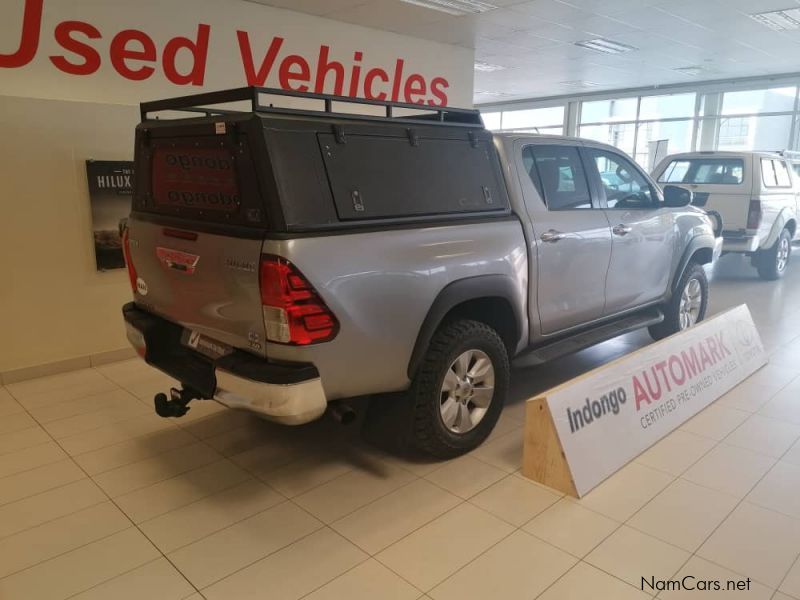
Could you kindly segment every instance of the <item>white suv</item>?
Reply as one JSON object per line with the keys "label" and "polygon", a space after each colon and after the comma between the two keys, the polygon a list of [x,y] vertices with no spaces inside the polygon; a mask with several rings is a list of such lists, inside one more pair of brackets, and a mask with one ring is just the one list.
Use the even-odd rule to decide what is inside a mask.
{"label": "white suv", "polygon": [[762,279],[772,280],[783,277],[790,258],[793,239],[797,237],[798,201],[800,194],[800,179],[786,159],[779,154],[763,152],[733,152],[711,151],[676,154],[668,156],[655,168],[653,175],[659,183],[682,186],[694,193],[692,204],[721,217],[722,235],[724,239],[723,253],[736,252],[748,254]]}

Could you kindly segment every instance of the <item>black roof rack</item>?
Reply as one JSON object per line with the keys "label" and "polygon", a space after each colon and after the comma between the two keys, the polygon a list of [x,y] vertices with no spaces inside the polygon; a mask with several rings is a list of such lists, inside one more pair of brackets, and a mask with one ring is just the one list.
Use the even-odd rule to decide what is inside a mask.
{"label": "black roof rack", "polygon": [[[271,88],[251,87],[242,87],[228,90],[191,95],[140,103],[140,111],[142,122],[147,120],[150,112],[173,111],[201,113],[207,116],[235,114],[239,114],[244,111],[238,111],[206,107],[210,105],[247,101],[251,103],[251,111],[259,113],[284,114],[315,116],[322,114],[330,114],[340,118],[382,120],[397,118],[406,121],[421,121],[427,124],[433,123],[484,128],[479,110],[374,100]],[[279,107],[261,103],[261,95],[280,96],[318,100],[323,103],[322,110],[315,110]],[[385,116],[380,116],[346,113],[338,113],[333,110],[333,102],[385,107]],[[413,115],[394,115],[394,109],[409,109],[417,112]]]}

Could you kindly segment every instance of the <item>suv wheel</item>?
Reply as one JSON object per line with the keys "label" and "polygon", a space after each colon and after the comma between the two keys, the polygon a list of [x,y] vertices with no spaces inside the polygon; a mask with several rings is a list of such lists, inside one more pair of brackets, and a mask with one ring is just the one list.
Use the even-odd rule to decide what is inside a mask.
{"label": "suv wheel", "polygon": [[506,347],[497,332],[485,324],[470,320],[458,320],[445,325],[437,331],[423,360],[409,392],[411,405],[409,443],[418,449],[440,458],[448,458],[460,455],[479,446],[493,429],[500,415],[508,390],[510,370]]}
{"label": "suv wheel", "polygon": [[666,317],[661,323],[648,327],[649,333],[654,340],[659,340],[686,329],[703,320],[706,312],[708,299],[708,282],[703,266],[691,261],[683,274],[674,294],[668,303],[662,307]]}
{"label": "suv wheel", "polygon": [[783,229],[775,244],[768,249],[759,251],[756,255],[754,262],[760,277],[765,280],[775,280],[781,278],[785,274],[791,255],[791,235],[788,229]]}

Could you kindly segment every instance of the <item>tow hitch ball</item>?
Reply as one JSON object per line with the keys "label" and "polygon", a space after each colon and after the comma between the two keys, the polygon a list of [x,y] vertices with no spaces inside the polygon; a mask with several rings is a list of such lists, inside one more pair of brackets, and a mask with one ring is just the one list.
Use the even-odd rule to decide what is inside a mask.
{"label": "tow hitch ball", "polygon": [[188,387],[183,387],[182,389],[172,388],[169,391],[169,397],[163,393],[156,394],[154,398],[155,412],[162,417],[180,417],[186,414],[190,410],[188,405],[191,400],[201,398],[200,392]]}

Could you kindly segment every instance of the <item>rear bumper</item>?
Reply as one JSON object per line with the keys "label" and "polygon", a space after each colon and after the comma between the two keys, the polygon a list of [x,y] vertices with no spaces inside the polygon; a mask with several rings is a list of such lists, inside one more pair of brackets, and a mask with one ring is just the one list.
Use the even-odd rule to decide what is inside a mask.
{"label": "rear bumper", "polygon": [[302,424],[318,418],[325,412],[327,401],[317,369],[309,363],[274,363],[239,350],[221,358],[213,360],[181,344],[182,327],[138,308],[133,302],[122,307],[129,341],[147,363],[196,390],[205,398],[212,398],[229,407],[249,410],[272,420],[289,425]]}
{"label": "rear bumper", "polygon": [[722,250],[725,252],[738,252],[743,253],[756,251],[759,247],[761,240],[758,235],[753,235],[735,234],[727,232],[723,232],[723,236],[724,242]]}

